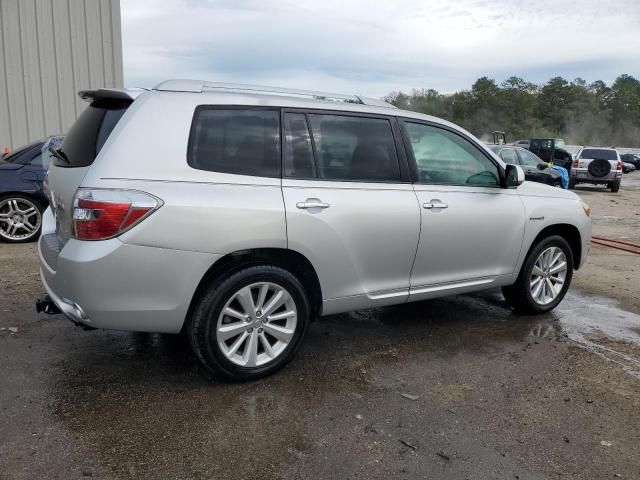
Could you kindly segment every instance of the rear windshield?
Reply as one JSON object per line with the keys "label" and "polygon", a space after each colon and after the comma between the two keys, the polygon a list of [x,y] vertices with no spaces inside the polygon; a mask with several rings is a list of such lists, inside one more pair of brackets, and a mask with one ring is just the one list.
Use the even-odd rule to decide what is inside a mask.
{"label": "rear windshield", "polygon": [[111,102],[107,103],[103,102],[93,102],[78,118],[65,137],[60,149],[62,154],[68,159],[68,163],[63,160],[56,158],[54,164],[61,167],[84,167],[92,164],[111,132],[130,104],[130,102]]}
{"label": "rear windshield", "polygon": [[613,160],[617,160],[617,151],[609,149],[603,149],[587,148],[582,151],[580,157],[583,159],[596,159]]}

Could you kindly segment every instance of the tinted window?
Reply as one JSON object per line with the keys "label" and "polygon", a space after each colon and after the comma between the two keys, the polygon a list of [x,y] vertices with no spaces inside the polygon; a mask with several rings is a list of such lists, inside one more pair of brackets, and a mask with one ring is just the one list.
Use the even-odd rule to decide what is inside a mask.
{"label": "tinted window", "polygon": [[197,109],[192,134],[192,141],[189,151],[188,162],[193,168],[210,171],[242,175],[273,177],[280,177],[279,111],[255,110],[239,110]]}
{"label": "tinted window", "polygon": [[40,153],[31,160],[30,164],[33,166],[39,166],[43,167],[43,155],[44,154]]}
{"label": "tinted window", "polygon": [[3,156],[2,160],[9,163],[16,162],[24,163],[30,161],[30,157],[28,155],[26,161],[25,158],[26,154],[31,153],[30,151],[33,150],[35,151],[36,147],[42,146],[42,141],[37,141],[39,142],[34,142],[19,148]]}
{"label": "tinted window", "polygon": [[521,148],[518,152],[523,165],[534,167],[537,167],[538,164],[545,163],[541,159],[529,151]]}
{"label": "tinted window", "polygon": [[405,122],[404,126],[417,166],[420,183],[490,186],[499,186],[499,176],[498,167],[473,144],[457,134],[440,128],[427,125]]}
{"label": "tinted window", "polygon": [[609,149],[604,149],[586,148],[582,150],[580,158],[585,159],[598,159],[613,160],[617,160],[617,151]]}
{"label": "tinted window", "polygon": [[500,155],[503,160],[505,163],[517,165],[519,163],[517,157],[517,156],[514,150],[509,148],[506,148],[501,151]]}
{"label": "tinted window", "polygon": [[318,177],[322,179],[371,181],[400,181],[400,174],[396,150],[390,122],[385,119],[378,119],[331,115],[321,115],[313,114],[308,116],[314,140],[317,164]]}
{"label": "tinted window", "polygon": [[111,102],[107,103],[97,101],[86,108],[73,125],[65,137],[60,149],[69,161],[68,163],[56,158],[54,164],[61,167],[82,167],[91,165],[102,148],[113,129],[128,107],[131,102]]}
{"label": "tinted window", "polygon": [[284,119],[284,133],[285,137],[284,150],[284,175],[288,177],[301,178],[312,178],[316,177],[314,157],[309,133],[305,115],[301,114],[286,113]]}

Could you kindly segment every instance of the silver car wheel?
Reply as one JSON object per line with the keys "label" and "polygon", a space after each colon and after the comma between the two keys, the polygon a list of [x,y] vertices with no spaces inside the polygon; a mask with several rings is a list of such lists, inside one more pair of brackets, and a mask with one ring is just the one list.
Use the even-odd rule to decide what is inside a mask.
{"label": "silver car wheel", "polygon": [[233,294],[223,307],[218,319],[216,333],[218,344],[225,357],[236,365],[247,367],[261,366],[273,361],[281,355],[294,337],[297,323],[297,310],[294,299],[286,289],[279,285],[269,282],[259,282],[244,287]]}
{"label": "silver car wheel", "polygon": [[553,246],[544,250],[537,259],[533,267],[530,280],[530,289],[533,300],[540,305],[546,305],[554,301],[561,291],[565,282],[567,271],[567,259],[562,249]]}
{"label": "silver car wheel", "polygon": [[34,202],[24,198],[5,198],[0,203],[0,237],[12,241],[28,240],[38,233],[42,220],[40,211]]}

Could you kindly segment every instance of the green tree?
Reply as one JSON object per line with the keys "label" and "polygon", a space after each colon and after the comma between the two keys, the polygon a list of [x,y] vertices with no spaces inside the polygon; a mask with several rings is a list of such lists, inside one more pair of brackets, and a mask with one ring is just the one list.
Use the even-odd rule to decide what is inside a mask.
{"label": "green tree", "polygon": [[640,81],[629,75],[620,75],[611,86],[599,80],[589,84],[579,77],[570,82],[561,77],[553,77],[541,87],[516,76],[509,77],[498,85],[495,80],[485,77],[479,78],[469,90],[463,90],[450,94],[444,94],[432,89],[416,89],[409,94],[394,91],[385,98],[398,107],[433,115],[453,121],[480,137],[489,138],[494,130],[505,130],[511,140],[541,136],[563,137],[568,143],[628,146],[640,146]]}

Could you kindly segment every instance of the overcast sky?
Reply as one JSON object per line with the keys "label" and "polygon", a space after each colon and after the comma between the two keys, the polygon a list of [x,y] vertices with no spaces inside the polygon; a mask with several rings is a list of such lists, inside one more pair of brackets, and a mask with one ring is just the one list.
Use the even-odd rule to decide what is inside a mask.
{"label": "overcast sky", "polygon": [[600,79],[610,82],[623,72],[640,77],[640,0],[457,0],[453,1],[407,0],[162,0],[121,0],[123,32],[125,86],[151,86],[166,78],[192,78],[361,94],[380,97],[394,90],[409,91],[413,88],[434,88],[444,93],[468,88],[478,77],[486,75],[501,81],[513,74],[538,83],[558,75],[571,79],[579,76],[589,81]]}

